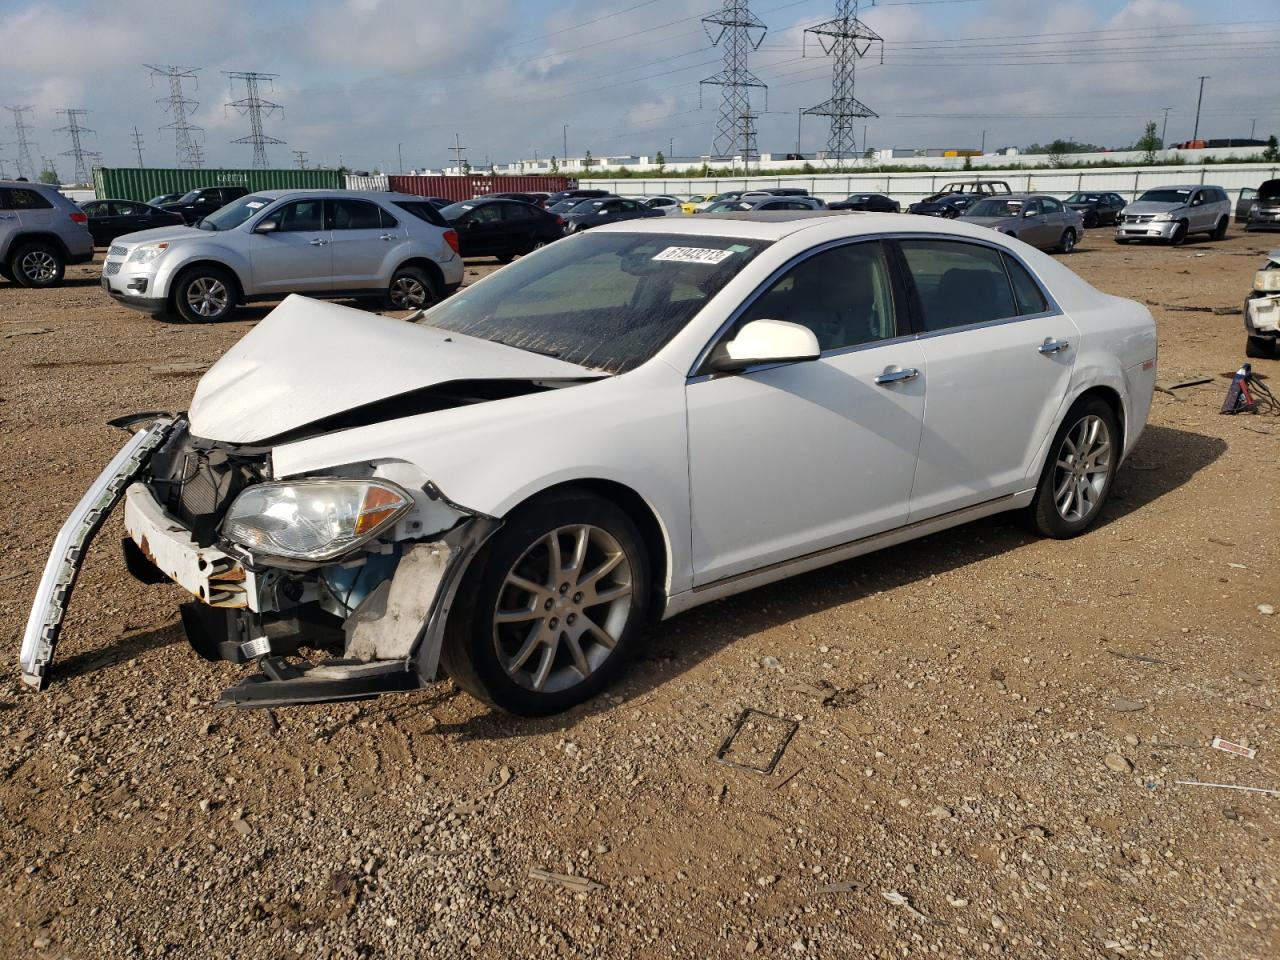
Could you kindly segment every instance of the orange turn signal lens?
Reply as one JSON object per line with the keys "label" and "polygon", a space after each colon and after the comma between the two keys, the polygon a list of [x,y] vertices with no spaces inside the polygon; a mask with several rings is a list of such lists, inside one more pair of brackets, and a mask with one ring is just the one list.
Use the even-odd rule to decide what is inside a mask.
{"label": "orange turn signal lens", "polygon": [[371,484],[367,489],[361,504],[354,532],[357,537],[375,529],[405,506],[405,500],[391,489]]}

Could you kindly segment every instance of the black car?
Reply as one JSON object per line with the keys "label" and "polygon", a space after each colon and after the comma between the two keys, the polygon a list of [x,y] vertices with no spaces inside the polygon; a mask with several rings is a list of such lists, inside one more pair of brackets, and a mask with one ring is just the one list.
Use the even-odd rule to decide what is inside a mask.
{"label": "black car", "polygon": [[226,205],[247,195],[247,189],[242,186],[201,187],[188,192],[178,200],[161,206],[162,209],[180,213],[186,223],[193,224]]}
{"label": "black car", "polygon": [[184,224],[184,218],[178,213],[161,209],[138,201],[108,199],[90,201],[80,205],[88,217],[88,228],[96,246],[105,246],[115,239],[126,234],[158,227]]}
{"label": "black car", "polygon": [[1125,200],[1117,193],[1093,192],[1077,192],[1068,197],[1064,202],[1067,207],[1076,210],[1081,214],[1083,227],[1088,228],[1118,224],[1120,213],[1126,204]]}
{"label": "black car", "polygon": [[951,219],[958,217],[965,209],[977,200],[984,199],[984,195],[973,193],[960,193],[947,195],[934,199],[930,199],[913,204],[908,207],[908,213],[921,215],[941,217]]}
{"label": "black car", "polygon": [[165,204],[175,202],[181,199],[185,193],[177,192],[174,193],[168,193],[159,195],[148,200],[147,205],[155,207],[161,207]]}
{"label": "black car", "polygon": [[878,212],[899,213],[901,209],[900,204],[891,198],[881,194],[864,194],[849,195],[845,200],[828,204],[828,209],[839,210],[852,210]]}
{"label": "black car", "polygon": [[500,192],[497,193],[477,195],[473,200],[488,199],[504,199],[513,200],[538,206],[543,195],[523,192]]}
{"label": "black car", "polygon": [[665,215],[660,209],[648,208],[640,201],[612,196],[606,196],[601,198],[589,198],[575,206],[565,217],[568,232],[578,232],[592,227],[635,219],[653,217],[661,217]]}
{"label": "black car", "polygon": [[424,201],[430,204],[438,210],[457,202],[446,198],[438,197],[423,197]]}
{"label": "black car", "polygon": [[506,199],[482,198],[449,205],[438,211],[458,233],[461,256],[466,257],[494,256],[502,263],[510,262],[515,256],[528,253],[564,236],[564,219],[530,204]]}
{"label": "black car", "polygon": [[551,194],[544,202],[544,206],[548,209],[559,202],[574,198],[584,199],[611,196],[609,191],[594,189],[568,189]]}
{"label": "black car", "polygon": [[[547,204],[546,209],[550,212],[562,216],[566,216],[573,208],[594,198],[587,198],[575,196],[563,199],[557,202]],[[610,193],[605,196],[612,196]]]}
{"label": "black car", "polygon": [[1257,192],[1250,205],[1247,216],[1246,231],[1280,229],[1280,179],[1265,180],[1258,188]]}

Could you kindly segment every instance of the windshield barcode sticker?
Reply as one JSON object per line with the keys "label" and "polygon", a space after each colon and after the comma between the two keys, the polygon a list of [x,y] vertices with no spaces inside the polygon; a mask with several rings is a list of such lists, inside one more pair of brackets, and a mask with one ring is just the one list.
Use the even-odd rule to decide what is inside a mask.
{"label": "windshield barcode sticker", "polygon": [[665,249],[653,257],[653,261],[668,261],[714,265],[722,262],[729,257],[733,255],[734,251],[717,249],[672,246]]}

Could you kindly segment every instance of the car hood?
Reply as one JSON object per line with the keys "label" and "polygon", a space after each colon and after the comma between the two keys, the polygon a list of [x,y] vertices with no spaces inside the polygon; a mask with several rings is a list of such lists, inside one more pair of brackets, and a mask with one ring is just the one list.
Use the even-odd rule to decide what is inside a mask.
{"label": "car hood", "polygon": [[131,245],[135,244],[161,242],[174,242],[189,238],[210,236],[211,231],[203,231],[198,228],[175,224],[175,225],[157,227],[124,235],[116,240],[115,243]]}
{"label": "car hood", "polygon": [[958,219],[964,222],[980,226],[995,228],[1006,226],[1015,225],[1021,217],[984,217],[968,216],[962,213]]}
{"label": "car hood", "polygon": [[1165,202],[1147,201],[1135,201],[1125,206],[1124,213],[1128,215],[1144,215],[1165,213],[1183,208],[1185,204]]}
{"label": "car hood", "polygon": [[[198,384],[189,412],[190,431],[198,437],[230,443],[249,444],[265,441],[360,407],[412,394],[440,384],[461,381],[555,381],[592,379],[604,376],[600,371],[493,342],[381,316],[292,294],[211,367]],[[395,409],[381,412],[382,419],[395,419]]]}
{"label": "car hood", "polygon": [[1064,201],[1064,205],[1071,209],[1084,210],[1096,208],[1100,205],[1100,201],[1076,201],[1068,202]]}

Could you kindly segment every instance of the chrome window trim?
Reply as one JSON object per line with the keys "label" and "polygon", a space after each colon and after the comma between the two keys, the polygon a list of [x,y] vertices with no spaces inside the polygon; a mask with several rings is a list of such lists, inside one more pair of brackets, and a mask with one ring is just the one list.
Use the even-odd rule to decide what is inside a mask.
{"label": "chrome window trim", "polygon": [[[1044,311],[925,332],[901,334],[896,337],[824,351],[818,356],[819,360],[865,349],[913,340],[919,340],[1065,314],[1062,309],[1035,271],[1014,251],[1000,244],[981,238],[958,237],[942,234],[907,232],[887,232],[833,240],[813,247],[793,257],[776,269],[741,302],[708,340],[685,376],[687,384],[713,379],[718,375],[698,373],[721,337],[736,324],[741,315],[790,269],[808,258],[838,246],[862,242],[893,240],[942,240],[987,247],[1010,257],[1025,270],[1039,289],[1050,309]],[[745,368],[743,374],[757,372],[788,364],[769,363]],[[1006,271],[1015,305],[1018,300]]]}

